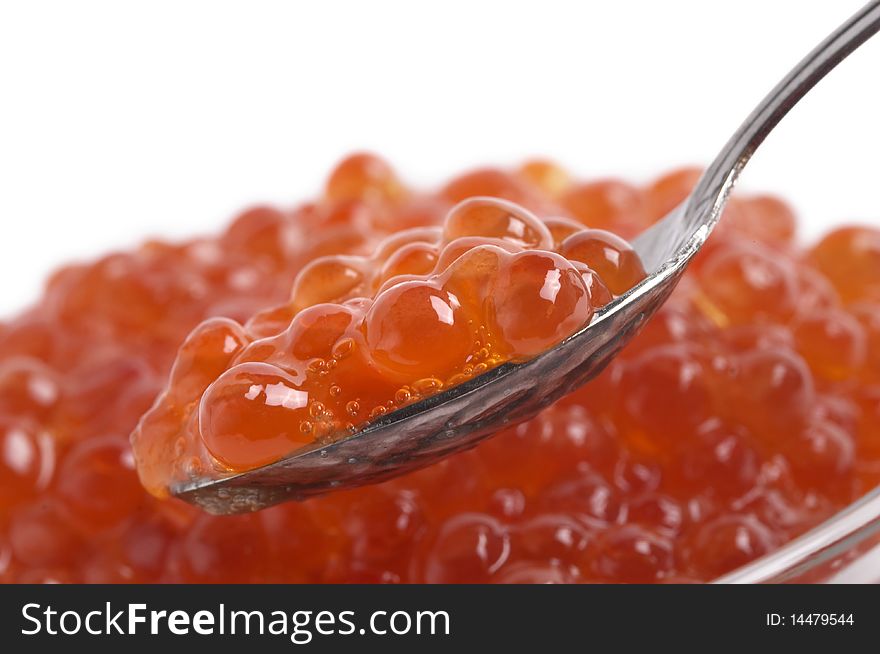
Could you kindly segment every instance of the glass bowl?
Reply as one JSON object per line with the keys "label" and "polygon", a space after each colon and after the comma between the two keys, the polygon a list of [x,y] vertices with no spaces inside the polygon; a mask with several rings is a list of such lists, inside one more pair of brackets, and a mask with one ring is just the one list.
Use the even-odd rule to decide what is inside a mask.
{"label": "glass bowl", "polygon": [[717,579],[712,583],[880,583],[880,487],[877,487],[821,524],[778,549]]}

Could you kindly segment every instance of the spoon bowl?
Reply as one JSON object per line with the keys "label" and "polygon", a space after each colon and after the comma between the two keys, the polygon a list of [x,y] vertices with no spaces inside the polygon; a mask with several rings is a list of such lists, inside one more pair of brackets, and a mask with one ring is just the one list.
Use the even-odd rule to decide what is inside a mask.
{"label": "spoon bowl", "polygon": [[880,0],[873,0],[834,32],[795,67],[755,109],[711,163],[686,201],[632,242],[648,273],[647,278],[597,312],[589,324],[556,346],[524,363],[507,363],[431,397],[392,412],[339,441],[302,448],[276,462],[242,473],[224,474],[172,486],[172,494],[217,515],[254,511],[288,500],[297,500],[376,482],[412,471],[471,447],[502,428],[530,418],[561,397],[594,378],[631,339],[671,294],[693,256],[698,252],[715,226],[738,176],[759,145],[785,115],[818,81],[880,28]]}

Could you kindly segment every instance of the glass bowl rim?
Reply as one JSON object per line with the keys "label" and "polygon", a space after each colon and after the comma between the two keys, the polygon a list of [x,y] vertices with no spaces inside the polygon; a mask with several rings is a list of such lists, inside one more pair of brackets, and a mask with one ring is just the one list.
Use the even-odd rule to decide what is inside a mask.
{"label": "glass bowl rim", "polygon": [[878,486],[807,532],[795,538],[779,548],[747,564],[712,581],[715,584],[740,583],[779,583],[789,581],[796,581],[798,577],[839,556],[880,530],[880,486]]}

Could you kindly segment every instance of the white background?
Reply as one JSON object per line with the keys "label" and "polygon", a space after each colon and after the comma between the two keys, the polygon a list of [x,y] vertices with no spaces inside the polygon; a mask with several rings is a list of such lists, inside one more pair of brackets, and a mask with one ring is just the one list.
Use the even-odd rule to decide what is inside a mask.
{"label": "white background", "polygon": [[[274,2],[15,2],[3,0],[0,6],[0,316],[11,314],[37,297],[43,278],[59,263],[134,244],[148,235],[179,236],[218,230],[234,211],[255,200],[292,204],[316,192],[330,166],[348,150],[368,148],[384,154],[413,183],[434,184],[467,166],[482,163],[509,164],[535,153],[555,157],[581,176],[620,174],[641,181],[671,165],[707,162],[758,101],[792,65],[862,4],[861,0],[697,0],[565,2],[550,1],[332,2],[326,0]],[[777,191],[792,199],[805,218],[807,238],[840,220],[880,221],[877,154],[880,150],[880,36],[842,65],[774,133],[742,179],[747,187]]]}

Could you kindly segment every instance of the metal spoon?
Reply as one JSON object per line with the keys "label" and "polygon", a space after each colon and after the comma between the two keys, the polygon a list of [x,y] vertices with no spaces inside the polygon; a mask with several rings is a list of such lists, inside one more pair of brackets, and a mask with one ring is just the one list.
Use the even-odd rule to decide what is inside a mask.
{"label": "metal spoon", "polygon": [[532,417],[551,403],[596,376],[664,302],[678,282],[691,258],[698,252],[716,224],[737,177],[759,145],[782,118],[818,81],[880,28],[880,0],[873,0],[834,32],[795,67],[754,110],[706,170],[689,199],[633,241],[649,275],[647,279],[597,313],[589,325],[550,350],[525,363],[502,365],[462,384],[382,417],[354,434],[336,442],[298,450],[282,460],[248,472],[191,482],[172,488],[173,495],[220,515],[258,510],[286,500],[299,499],[384,480],[436,462],[442,458],[471,447],[503,427]]}

